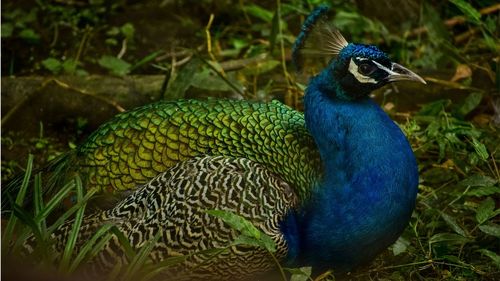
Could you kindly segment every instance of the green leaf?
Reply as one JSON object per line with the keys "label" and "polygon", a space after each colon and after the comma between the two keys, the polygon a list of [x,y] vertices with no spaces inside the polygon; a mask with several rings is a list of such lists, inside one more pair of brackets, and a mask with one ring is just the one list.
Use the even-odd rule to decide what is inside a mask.
{"label": "green leaf", "polygon": [[6,38],[11,37],[14,29],[14,25],[12,23],[6,22],[2,22],[1,25],[1,38]]}
{"label": "green leaf", "polygon": [[130,70],[132,71],[138,68],[151,61],[152,61],[162,53],[160,51],[156,51],[146,56],[137,62],[132,66]]}
{"label": "green leaf", "polygon": [[258,62],[248,65],[244,68],[243,73],[247,74],[248,75],[259,75],[270,71],[277,67],[279,64],[280,66],[280,61],[274,60],[265,60],[267,61],[262,61]]}
{"label": "green leaf", "polygon": [[77,68],[78,64],[78,62],[73,59],[66,59],[62,64],[62,68],[65,73],[70,74],[74,74]]}
{"label": "green leaf", "polygon": [[460,116],[464,116],[466,115],[476,108],[480,103],[484,95],[480,92],[471,92],[466,98],[462,104],[458,109],[456,113],[460,115]]}
{"label": "green leaf", "polygon": [[116,46],[118,45],[118,41],[114,38],[107,38],[105,41],[106,44],[112,46]]}
{"label": "green leaf", "polygon": [[431,116],[437,116],[452,102],[449,100],[439,100],[424,105],[419,111],[416,115]]}
{"label": "green leaf", "polygon": [[488,34],[487,33],[484,29],[483,31],[483,39],[485,44],[489,49],[495,53],[499,52],[498,51],[498,49],[499,41]]}
{"label": "green leaf", "polygon": [[480,225],[479,228],[481,231],[489,235],[494,236],[500,238],[500,226],[496,224],[488,224],[486,225]]}
{"label": "green leaf", "polygon": [[453,244],[464,244],[470,241],[466,238],[461,235],[450,233],[439,233],[434,235],[429,239],[428,243],[430,244],[446,242]]}
{"label": "green leaf", "polygon": [[446,255],[439,257],[441,258],[451,262],[459,264],[463,262],[458,257],[450,255]]}
{"label": "green leaf", "polygon": [[19,37],[31,43],[35,43],[39,42],[40,38],[40,35],[36,33],[33,29],[24,29],[19,33]]}
{"label": "green leaf", "polygon": [[284,268],[284,270],[285,270],[292,274],[290,278],[290,281],[304,281],[311,280],[312,268],[313,267],[302,267],[300,268]]}
{"label": "green leaf", "polygon": [[481,249],[477,251],[484,255],[489,257],[498,268],[500,268],[500,257],[497,253],[490,251],[486,249]]}
{"label": "green leaf", "polygon": [[168,99],[177,99],[185,97],[185,92],[190,88],[193,78],[198,71],[200,71],[201,61],[200,59],[193,59],[181,68],[175,77],[173,77],[170,79],[166,93]]}
{"label": "green leaf", "polygon": [[115,26],[113,27],[111,27],[106,33],[106,35],[111,36],[115,36],[119,35],[120,31],[121,32],[119,28]]}
{"label": "green leaf", "polygon": [[261,239],[260,237],[261,244],[266,250],[272,253],[276,252],[276,244],[274,240],[268,235],[264,233],[261,233]]}
{"label": "green leaf", "polygon": [[485,187],[481,187],[470,190],[465,194],[468,196],[473,196],[480,197],[487,196],[500,193],[500,187],[496,186],[487,186]]}
{"label": "green leaf", "polygon": [[497,182],[496,180],[490,177],[478,174],[475,174],[459,182],[459,186],[468,187],[482,187],[495,185]]}
{"label": "green leaf", "polygon": [[243,244],[247,244],[255,246],[263,247],[270,252],[276,252],[276,246],[274,241],[271,237],[264,233],[263,233],[249,221],[242,217],[232,212],[220,210],[207,210],[206,213],[210,215],[214,216],[222,220],[232,228],[239,231],[242,235],[235,239],[235,243]]}
{"label": "green leaf", "polygon": [[392,246],[392,251],[394,256],[396,256],[402,253],[404,253],[410,244],[410,242],[404,238],[403,237],[399,237],[399,238]]}
{"label": "green leaf", "polygon": [[485,222],[492,216],[494,212],[495,204],[494,200],[490,197],[488,197],[488,198],[481,202],[479,206],[476,211],[476,219],[479,224],[481,224]]}
{"label": "green leaf", "polygon": [[479,11],[478,11],[471,5],[467,2],[463,0],[450,0],[450,2],[457,6],[467,18],[467,19],[476,24],[481,24],[481,19],[480,21],[481,15]]}
{"label": "green leaf", "polygon": [[42,61],[41,63],[44,68],[48,70],[53,74],[59,74],[62,68],[62,65],[60,61],[58,59],[50,57]]}
{"label": "green leaf", "polygon": [[461,225],[459,225],[455,218],[443,212],[440,212],[441,216],[446,223],[458,234],[464,237],[468,236],[468,235]]}
{"label": "green leaf", "polygon": [[240,216],[234,213],[229,211],[219,210],[207,210],[206,213],[222,220],[232,228],[239,231],[244,235],[255,238],[260,239],[261,233],[251,222]]}
{"label": "green leaf", "polygon": [[112,56],[104,55],[98,60],[98,64],[103,67],[107,69],[113,74],[120,76],[122,76],[128,74],[130,70],[131,66],[130,64],[123,60]]}
{"label": "green leaf", "polygon": [[130,41],[133,39],[135,33],[135,29],[132,23],[125,23],[120,29],[121,32],[129,42]]}
{"label": "green leaf", "polygon": [[230,91],[233,89],[224,80],[211,69],[203,68],[203,70],[194,74],[191,78],[191,86],[201,89],[212,91]]}
{"label": "green leaf", "polygon": [[253,237],[248,236],[244,235],[240,235],[233,241],[232,245],[246,245],[256,247],[262,247],[262,245],[259,240]]}
{"label": "green leaf", "polygon": [[475,138],[472,139],[472,144],[475,150],[476,154],[484,161],[486,161],[489,157],[489,155],[485,145],[480,142]]}

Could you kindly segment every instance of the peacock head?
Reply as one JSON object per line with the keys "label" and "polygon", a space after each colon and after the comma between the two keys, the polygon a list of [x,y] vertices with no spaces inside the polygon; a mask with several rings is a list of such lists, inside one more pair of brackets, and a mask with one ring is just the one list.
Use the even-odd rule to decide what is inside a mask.
{"label": "peacock head", "polygon": [[318,55],[324,57],[331,58],[329,65],[317,79],[323,85],[326,90],[331,90],[338,97],[349,99],[355,99],[368,96],[374,90],[392,82],[407,80],[420,82],[426,84],[425,80],[413,72],[397,63],[391,61],[387,54],[372,45],[348,43],[339,31],[327,23],[325,15],[329,7],[321,6],[312,12],[306,20],[294,45],[292,55],[295,64],[300,71],[303,55]]}
{"label": "peacock head", "polygon": [[387,55],[376,47],[372,45],[355,44],[349,43],[342,48],[338,54],[337,58],[331,62],[328,73],[333,76],[332,78],[336,81],[345,94],[352,98],[358,98],[366,96],[374,90],[383,86],[391,82],[407,80],[420,82],[426,84],[425,80],[413,72],[397,63],[391,61]]}

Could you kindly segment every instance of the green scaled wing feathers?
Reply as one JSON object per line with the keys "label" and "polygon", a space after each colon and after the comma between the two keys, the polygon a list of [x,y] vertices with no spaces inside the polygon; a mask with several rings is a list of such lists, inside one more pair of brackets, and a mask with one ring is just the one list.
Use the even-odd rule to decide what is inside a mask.
{"label": "green scaled wing feathers", "polygon": [[267,103],[258,103],[246,101],[209,99],[202,101],[193,100],[165,101],[152,104],[118,115],[98,129],[87,141],[77,148],[75,160],[73,164],[84,180],[84,186],[104,192],[132,189],[144,183],[178,162],[197,156],[210,155],[219,155],[235,157],[243,157],[262,164],[292,185],[300,197],[306,196],[318,178],[317,171],[321,165],[314,141],[305,128],[303,114],[296,111],[278,102]]}

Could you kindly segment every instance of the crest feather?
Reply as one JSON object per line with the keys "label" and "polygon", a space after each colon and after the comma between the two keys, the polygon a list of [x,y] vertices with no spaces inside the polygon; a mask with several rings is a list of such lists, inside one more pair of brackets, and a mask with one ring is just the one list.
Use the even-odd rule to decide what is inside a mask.
{"label": "crest feather", "polygon": [[301,70],[303,63],[303,56],[322,56],[330,59],[338,55],[342,49],[348,45],[348,43],[342,35],[339,30],[328,23],[328,19],[326,15],[329,10],[329,6],[323,5],[312,11],[310,15],[306,19],[303,24],[300,32],[296,40],[292,49],[292,60],[298,71]]}

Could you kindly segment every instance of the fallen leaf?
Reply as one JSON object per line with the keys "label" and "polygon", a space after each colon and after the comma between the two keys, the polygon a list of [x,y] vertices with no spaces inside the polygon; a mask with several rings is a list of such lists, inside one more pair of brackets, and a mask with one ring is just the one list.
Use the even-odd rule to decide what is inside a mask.
{"label": "fallen leaf", "polygon": [[470,67],[468,65],[464,64],[459,64],[456,69],[455,73],[453,77],[450,81],[455,82],[462,79],[468,78],[472,76],[472,71]]}

